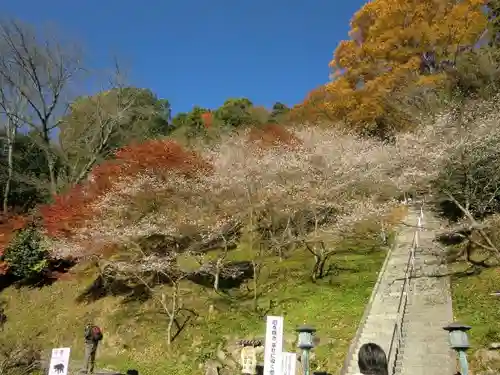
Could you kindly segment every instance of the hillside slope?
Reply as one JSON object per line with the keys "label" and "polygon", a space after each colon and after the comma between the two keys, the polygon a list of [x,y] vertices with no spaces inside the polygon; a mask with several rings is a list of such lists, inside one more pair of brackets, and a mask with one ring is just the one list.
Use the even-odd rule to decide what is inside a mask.
{"label": "hillside slope", "polygon": [[[21,345],[31,345],[48,350],[52,347],[69,346],[73,349],[72,360],[80,361],[83,355],[82,329],[87,320],[92,319],[104,328],[105,338],[98,354],[98,367],[124,371],[129,368],[137,368],[141,374],[201,374],[205,361],[223,357],[221,351],[230,352],[235,340],[261,338],[264,334],[264,315],[269,314],[282,314],[285,318],[287,349],[294,350],[295,337],[294,328],[300,324],[307,323],[316,326],[321,341],[313,363],[313,368],[326,369],[332,372],[340,368],[350,340],[356,329],[385,255],[385,249],[377,238],[352,238],[338,248],[338,252],[331,260],[332,269],[326,277],[315,284],[308,279],[312,259],[306,251],[299,251],[288,259],[278,262],[273,258],[264,260],[260,288],[263,294],[258,301],[259,311],[255,313],[246,283],[237,289],[218,294],[210,289],[188,282],[181,284],[182,302],[196,313],[169,348],[165,336],[168,320],[154,297],[140,302],[145,295],[140,291],[137,296],[107,296],[92,302],[77,302],[78,297],[90,286],[97,276],[94,268],[82,265],[52,285],[39,288],[29,289],[12,287],[2,292],[8,318],[4,333],[5,339]],[[246,251],[243,247],[231,252],[231,259],[245,258]],[[169,286],[157,286],[154,291],[156,298],[163,292],[169,293]]]}

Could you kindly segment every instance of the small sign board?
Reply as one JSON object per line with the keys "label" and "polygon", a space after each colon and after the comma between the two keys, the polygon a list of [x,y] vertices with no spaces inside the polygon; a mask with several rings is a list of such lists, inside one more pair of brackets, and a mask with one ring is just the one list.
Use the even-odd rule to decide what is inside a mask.
{"label": "small sign board", "polygon": [[283,366],[282,364],[283,371],[283,375],[296,375],[296,371],[297,355],[296,353],[285,352],[284,351],[282,355],[283,357]]}
{"label": "small sign board", "polygon": [[50,363],[49,371],[48,375],[68,375],[68,370],[70,354],[70,348],[53,348]]}
{"label": "small sign board", "polygon": [[244,374],[248,374],[252,375],[256,374],[257,359],[256,352],[255,348],[252,346],[247,346],[242,348],[241,353],[241,361],[242,373]]}
{"label": "small sign board", "polygon": [[264,354],[264,366],[263,375],[282,375],[282,361],[283,339],[283,332],[284,320],[282,316],[267,316],[266,331]]}

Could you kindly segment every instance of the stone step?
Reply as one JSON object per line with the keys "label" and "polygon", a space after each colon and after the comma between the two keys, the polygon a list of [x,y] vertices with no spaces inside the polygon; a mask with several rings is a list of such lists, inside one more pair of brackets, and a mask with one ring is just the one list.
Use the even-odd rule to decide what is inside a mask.
{"label": "stone step", "polygon": [[[426,227],[418,233],[420,247],[414,251],[415,257],[413,264],[413,269],[409,269],[410,252],[413,244],[415,228],[402,226],[383,273],[380,277],[380,283],[372,302],[371,308],[364,322],[358,340],[353,346],[353,350],[341,375],[351,375],[359,372],[357,361],[357,353],[362,344],[369,342],[376,342],[389,354],[395,325],[401,317],[397,309],[402,308],[406,314],[404,318],[396,365],[396,375],[436,375],[445,374],[450,362],[446,334],[441,327],[451,321],[451,299],[449,295],[449,285],[443,279],[431,278],[425,276],[443,270],[443,267],[432,263],[437,257],[431,252],[438,249],[434,248],[435,228],[440,228],[440,221],[430,213],[426,213],[424,223]],[[416,222],[420,211],[411,209],[405,222],[412,225]],[[406,286],[404,279],[409,274],[413,276]],[[420,365],[428,371],[420,373]],[[397,343],[393,343],[393,350],[396,350]],[[407,293],[401,298],[403,292]],[[393,358],[389,358],[392,364]]]}

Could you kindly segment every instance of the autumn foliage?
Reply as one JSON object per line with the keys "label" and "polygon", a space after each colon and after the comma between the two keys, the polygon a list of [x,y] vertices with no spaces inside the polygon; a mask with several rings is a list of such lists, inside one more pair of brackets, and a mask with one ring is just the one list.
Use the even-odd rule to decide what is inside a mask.
{"label": "autumn foliage", "polygon": [[207,173],[211,170],[211,166],[200,158],[195,152],[185,150],[178,144],[170,140],[152,140],[139,144],[135,144],[122,148],[117,151],[113,160],[108,160],[94,168],[87,182],[74,186],[67,192],[56,197],[53,203],[40,208],[44,228],[49,236],[67,236],[71,234],[73,229],[80,227],[90,218],[97,214],[93,202],[112,189],[113,185],[122,179],[142,173],[152,172],[159,175],[165,172],[174,172],[188,178],[200,173]]}
{"label": "autumn foliage", "polygon": [[[326,111],[332,119],[343,121],[352,128],[362,131],[373,131],[382,126],[388,126],[401,131],[401,125],[407,123],[399,121],[383,124],[388,121],[387,114],[395,109],[391,106],[391,95],[402,92],[408,85],[416,84],[440,86],[447,78],[446,74],[436,71],[429,75],[425,74],[420,70],[422,54],[432,52],[437,60],[453,60],[461,47],[473,45],[486,28],[487,20],[483,10],[484,0],[453,1],[449,0],[375,0],[367,3],[355,14],[351,22],[350,40],[342,41],[336,49],[330,66],[333,71],[332,80],[324,89],[316,90],[305,101],[299,109],[314,118],[318,112]],[[317,99],[321,100],[322,95],[324,100],[322,105]]]}
{"label": "autumn foliage", "polygon": [[328,98],[329,94],[325,86],[321,86],[308,93],[308,94],[303,102],[293,107],[291,111],[288,115],[288,119],[293,123],[317,123],[326,120],[332,120],[333,118],[331,114],[328,110],[327,103],[329,102]]}
{"label": "autumn foliage", "polygon": [[297,149],[302,143],[300,139],[294,134],[281,125],[277,124],[268,124],[264,126],[252,128],[249,133],[249,141],[251,144],[255,144],[264,149],[271,147],[282,147],[288,149]]}
{"label": "autumn foliage", "polygon": [[213,114],[210,112],[206,112],[201,115],[202,120],[204,124],[205,128],[209,129],[210,128],[213,126]]}

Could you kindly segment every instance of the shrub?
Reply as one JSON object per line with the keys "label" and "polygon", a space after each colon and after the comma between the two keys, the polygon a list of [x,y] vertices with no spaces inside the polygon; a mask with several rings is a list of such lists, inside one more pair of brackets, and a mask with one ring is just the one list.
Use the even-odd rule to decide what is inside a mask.
{"label": "shrub", "polygon": [[3,256],[3,260],[9,265],[10,271],[13,275],[22,279],[32,279],[37,277],[45,270],[48,265],[48,257],[49,253],[44,245],[42,236],[35,225],[30,225],[26,228],[18,231],[11,242],[7,247]]}
{"label": "shrub", "polygon": [[2,339],[0,342],[0,374],[5,375],[20,375],[38,373],[35,371],[39,370],[41,355],[41,351],[38,347],[34,346],[32,342],[12,342],[12,340]]}
{"label": "shrub", "polygon": [[[3,257],[5,250],[8,246],[17,232],[17,231],[26,227],[30,220],[28,217],[22,216],[17,216],[5,215],[0,218],[0,257]],[[6,275],[9,269],[9,265],[5,261],[1,260],[0,263],[0,276]]]}

